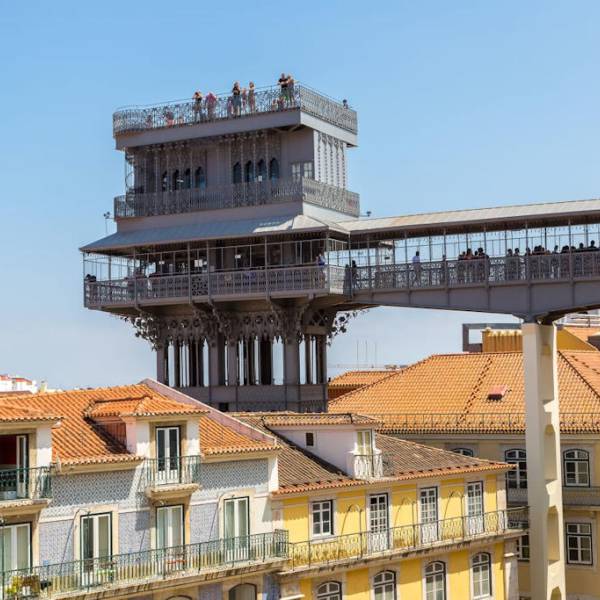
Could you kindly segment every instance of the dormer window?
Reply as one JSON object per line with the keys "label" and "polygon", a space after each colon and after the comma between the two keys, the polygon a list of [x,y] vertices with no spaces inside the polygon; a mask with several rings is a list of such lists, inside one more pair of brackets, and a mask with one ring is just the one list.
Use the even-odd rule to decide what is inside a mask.
{"label": "dormer window", "polygon": [[314,447],[315,445],[315,437],[313,432],[306,432],[305,435],[305,443],[306,447]]}
{"label": "dormer window", "polygon": [[373,454],[373,445],[372,430],[362,430],[357,432],[357,446],[359,455],[369,455]]}

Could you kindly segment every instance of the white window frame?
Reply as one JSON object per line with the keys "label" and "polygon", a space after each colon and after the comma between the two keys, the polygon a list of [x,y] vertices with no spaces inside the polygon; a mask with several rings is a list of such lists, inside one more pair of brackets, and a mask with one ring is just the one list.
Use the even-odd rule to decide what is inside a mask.
{"label": "white window frame", "polygon": [[[565,530],[566,558],[567,564],[585,566],[593,566],[594,562],[594,551],[593,526],[591,522],[566,522],[564,526]],[[571,560],[569,549],[570,551],[569,540],[574,537],[578,542],[577,552],[581,558],[581,553],[587,549],[581,549],[581,540],[589,540],[589,545],[590,561],[585,561],[580,559]],[[589,528],[589,533],[584,533],[583,528]],[[573,532],[569,532],[569,528],[573,528]]]}
{"label": "white window frame", "polygon": [[475,456],[474,450],[470,448],[464,447],[457,447],[451,449],[452,452],[458,454],[462,456],[473,457]]}
{"label": "white window frame", "polygon": [[[9,531],[11,551],[11,565],[5,564],[4,567],[4,571],[12,571],[20,569],[17,562],[18,552],[18,541],[19,537],[17,532],[22,528],[25,528],[27,532],[27,565],[20,567],[22,569],[28,569],[31,565],[32,544],[31,533],[31,523],[27,522],[23,523],[18,523],[7,525],[0,525],[0,531],[2,535],[0,538],[0,545],[4,544],[4,538]],[[1,548],[0,552],[4,550]]]}
{"label": "white window frame", "polygon": [[[506,489],[527,489],[528,485],[527,453],[525,448],[509,448],[504,451],[504,462],[511,464],[516,464],[518,468],[507,472],[506,477]],[[525,463],[524,473],[519,465],[523,462]],[[517,456],[509,456],[510,453],[517,453]],[[508,485],[512,482],[516,485]]]}
{"label": "white window frame", "polygon": [[316,586],[315,592],[315,596],[317,600],[334,600],[338,599],[343,600],[342,583],[338,581],[327,581],[321,583]]}
{"label": "white window frame", "polygon": [[[397,576],[395,571],[389,569],[385,569],[375,574],[372,580],[372,599],[377,600],[381,599],[386,600],[396,600],[397,596]],[[377,594],[377,587],[383,588],[383,594],[379,596]],[[386,596],[389,592],[389,586],[391,586],[391,599]],[[379,577],[381,581],[377,581]]]}
{"label": "white window frame", "polygon": [[[169,548],[185,546],[185,519],[184,506],[180,504],[172,505],[157,507],[156,512],[156,549],[164,550]],[[174,514],[176,509],[180,512],[181,544],[175,545],[171,543],[173,539],[173,530],[171,527],[173,523]],[[163,513],[165,513],[169,522],[168,524],[167,537],[168,538],[163,541],[168,542],[160,546],[159,539],[159,514]]]}
{"label": "white window frame", "polygon": [[[435,588],[431,590],[428,589],[428,577],[435,577],[441,574],[442,582],[443,600],[447,600],[447,567],[445,561],[441,560],[434,560],[426,563],[423,567],[423,596],[424,600],[437,600],[437,591],[440,591]],[[431,573],[427,573],[428,568],[433,565],[442,565],[442,570]]]}
{"label": "white window frame", "polygon": [[[311,538],[322,538],[334,536],[335,526],[334,503],[332,499],[325,499],[321,500],[316,500],[311,502]],[[328,506],[329,516],[329,531],[323,531],[323,525],[324,521],[321,514],[326,511],[326,506]],[[320,514],[319,525],[320,531],[315,534],[315,514]]]}
{"label": "white window frame", "polygon": [[[492,568],[492,560],[490,552],[479,552],[471,557],[470,563],[471,583],[471,594],[473,600],[485,600],[493,597]],[[487,573],[487,592],[476,594],[475,588],[476,580],[475,573],[476,575],[476,568],[478,573],[484,573],[481,567],[485,568],[485,572]],[[487,562],[480,562],[476,564],[474,563],[477,558],[484,556],[487,558]]]}
{"label": "white window frame", "polygon": [[370,456],[374,454],[374,448],[373,431],[369,429],[357,431],[357,451],[359,455]]}
{"label": "white window frame", "polygon": [[[525,562],[529,562],[530,558],[530,545],[529,534],[525,534],[516,539],[517,549],[517,555],[518,561]],[[523,548],[527,548],[527,556],[523,556]],[[527,538],[527,544],[523,544],[524,538]]]}
{"label": "white window frame", "polygon": [[[570,448],[563,450],[562,456],[563,462],[563,471],[564,487],[580,487],[585,488],[590,487],[591,474],[590,453],[589,451],[581,448]],[[575,481],[568,482],[567,463],[573,463],[575,466]],[[585,474],[586,480],[582,482],[577,480],[581,474]],[[580,465],[585,465],[585,472],[580,473],[578,466]],[[568,454],[574,454],[574,456],[567,457]]]}

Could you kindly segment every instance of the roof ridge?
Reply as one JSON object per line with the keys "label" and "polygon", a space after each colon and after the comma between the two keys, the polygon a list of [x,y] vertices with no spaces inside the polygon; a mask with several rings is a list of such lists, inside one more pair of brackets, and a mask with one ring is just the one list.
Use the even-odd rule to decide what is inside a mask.
{"label": "roof ridge", "polygon": [[462,410],[460,420],[466,420],[468,412],[470,413],[474,402],[480,393],[483,385],[483,381],[490,369],[492,364],[492,358],[486,354],[481,354],[485,357],[485,361],[481,369],[480,369],[478,378],[469,395],[465,403],[463,412]]}

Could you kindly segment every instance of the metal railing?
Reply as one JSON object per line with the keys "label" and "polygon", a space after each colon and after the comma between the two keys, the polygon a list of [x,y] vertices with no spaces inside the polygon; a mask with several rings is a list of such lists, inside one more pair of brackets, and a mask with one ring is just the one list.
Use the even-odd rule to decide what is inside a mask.
{"label": "metal railing", "polygon": [[116,218],[142,217],[186,213],[198,211],[257,206],[298,201],[302,201],[354,216],[359,216],[359,195],[345,189],[307,178],[293,179],[269,180],[252,182],[209,186],[203,189],[194,188],[148,193],[133,192],[114,198],[114,214]]}
{"label": "metal railing", "polygon": [[[475,433],[486,433],[503,432],[524,433],[526,425],[526,415],[522,413],[505,413],[423,413],[369,413],[369,415],[383,423],[382,431],[398,433],[433,433],[446,432]],[[600,432],[600,413],[568,413],[560,413],[560,427],[562,433],[591,433]]]}
{"label": "metal railing", "polygon": [[363,479],[367,480],[380,478],[384,476],[385,474],[387,464],[382,453],[373,453],[369,454],[354,454],[354,478]]}
{"label": "metal railing", "polygon": [[26,569],[0,572],[1,599],[48,598],[75,592],[121,587],[142,581],[146,584],[153,581],[199,574],[205,571],[247,563],[261,563],[288,558],[288,538],[287,531],[277,530],[272,533],[255,534],[249,536],[217,540],[175,547],[34,567]]}
{"label": "metal railing", "polygon": [[113,115],[113,135],[171,127],[178,127],[230,119],[241,118],[258,114],[271,113],[297,109],[350,132],[357,133],[357,115],[354,110],[304,85],[299,83],[283,92],[278,86],[262,88],[255,91],[253,95],[235,97],[231,94],[218,94],[213,101],[208,97],[199,102],[193,100],[183,100],[142,107],[131,107],[116,111]]}
{"label": "metal railing", "polygon": [[201,465],[200,456],[182,456],[178,457],[153,459],[146,459],[144,462],[142,480],[145,487],[153,487],[183,484],[198,484],[200,481],[200,471]]}
{"label": "metal railing", "polygon": [[84,302],[86,307],[92,307],[116,305],[133,305],[155,300],[169,299],[198,298],[210,296],[268,294],[281,292],[326,291],[333,293],[344,293],[345,268],[326,264],[326,266],[287,267],[225,271],[208,274],[204,273],[186,275],[156,275],[132,277],[107,281],[84,281]]}
{"label": "metal railing", "polygon": [[341,561],[387,554],[408,552],[465,541],[476,538],[497,535],[513,530],[526,529],[528,525],[528,508],[516,508],[485,513],[475,516],[456,517],[432,522],[388,528],[377,532],[371,531],[325,538],[320,540],[290,543],[290,570],[330,564]]}
{"label": "metal railing", "polygon": [[[600,506],[600,487],[596,486],[585,487],[563,486],[562,493],[563,504],[569,506]],[[507,502],[514,504],[518,504],[527,503],[527,488],[507,488]]]}
{"label": "metal railing", "polygon": [[375,265],[358,267],[353,271],[352,286],[354,291],[380,289],[416,289],[507,284],[522,281],[550,281],[579,280],[600,277],[600,251],[585,251],[580,252],[509,257],[498,257],[467,260],[447,260],[418,263],[405,263],[389,265]]}
{"label": "metal railing", "polygon": [[0,469],[0,502],[9,500],[22,499],[37,499],[50,498],[52,489],[51,467],[37,467],[31,468]]}

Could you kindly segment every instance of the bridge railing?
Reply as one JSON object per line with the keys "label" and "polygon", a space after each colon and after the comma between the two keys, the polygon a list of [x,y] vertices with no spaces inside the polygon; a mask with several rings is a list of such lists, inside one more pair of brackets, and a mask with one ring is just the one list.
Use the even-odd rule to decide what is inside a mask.
{"label": "bridge railing", "polygon": [[358,291],[369,289],[408,289],[437,288],[504,284],[522,281],[558,281],[587,279],[600,276],[600,251],[585,251],[583,252],[521,256],[482,258],[467,260],[448,260],[381,265],[361,266],[354,269],[352,280],[353,290]]}

